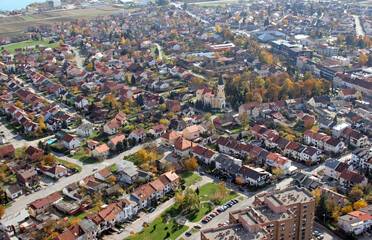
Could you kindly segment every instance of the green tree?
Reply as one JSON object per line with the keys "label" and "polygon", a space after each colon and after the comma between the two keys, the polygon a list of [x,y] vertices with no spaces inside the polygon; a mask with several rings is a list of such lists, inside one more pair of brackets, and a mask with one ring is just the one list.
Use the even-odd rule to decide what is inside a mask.
{"label": "green tree", "polygon": [[196,192],[192,189],[191,188],[187,188],[186,191],[184,198],[184,202],[183,206],[186,211],[190,211],[199,210],[201,206],[200,199],[200,198]]}
{"label": "green tree", "polygon": [[330,218],[329,217],[329,213],[327,201],[328,200],[327,195],[325,192],[323,192],[320,197],[318,205],[317,204],[315,214],[317,218],[321,220]]}

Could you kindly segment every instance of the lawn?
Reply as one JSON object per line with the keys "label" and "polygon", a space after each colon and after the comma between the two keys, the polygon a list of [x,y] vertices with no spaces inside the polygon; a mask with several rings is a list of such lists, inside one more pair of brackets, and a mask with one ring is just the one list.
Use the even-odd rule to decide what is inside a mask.
{"label": "lawn", "polygon": [[142,230],[141,232],[134,234],[126,239],[130,239],[136,240],[157,239],[175,239],[188,229],[188,227],[179,225],[172,219],[168,221],[167,222],[167,217],[168,213],[174,213],[175,208],[171,207],[164,212],[147,227]]}
{"label": "lawn", "polygon": [[84,219],[87,215],[92,214],[97,212],[97,210],[95,209],[90,210],[92,211],[86,212],[82,212],[75,214],[69,218],[69,222],[70,222],[74,219],[78,218],[80,219]]}
{"label": "lawn", "polygon": [[58,159],[59,162],[68,167],[77,168],[79,171],[80,172],[82,171],[82,167],[80,165],[74,164],[64,160],[60,159]]}
{"label": "lawn", "polygon": [[[218,185],[214,183],[207,183],[199,188],[199,194],[201,197],[201,201],[208,201],[210,200],[213,193],[217,191]],[[234,192],[230,190],[226,189],[227,193],[227,195],[220,203],[221,205],[239,196]]]}
{"label": "lawn", "polygon": [[25,152],[25,147],[20,147],[22,148],[16,148],[15,151],[15,157],[19,159],[19,158],[23,158],[21,157],[26,155]]}
{"label": "lawn", "polygon": [[88,164],[91,164],[99,162],[98,160],[92,157],[89,157],[85,156],[85,150],[84,148],[80,148],[76,153],[75,155],[71,156],[72,157],[81,161]]}
{"label": "lawn", "polygon": [[187,219],[192,222],[197,222],[199,221],[209,213],[213,210],[213,205],[209,202],[205,202],[201,204],[201,209],[199,211],[194,213],[195,214],[189,215],[188,214]]}
{"label": "lawn", "polygon": [[197,182],[202,180],[203,179],[199,176],[191,172],[186,172],[181,174],[180,173],[181,178],[185,180],[185,184],[186,186],[190,186],[196,183]]}
{"label": "lawn", "polygon": [[57,42],[53,43],[49,43],[49,41],[44,41],[38,40],[40,41],[31,41],[21,42],[13,44],[7,45],[4,46],[4,49],[7,50],[12,53],[15,53],[15,49],[20,48],[29,47],[33,46],[34,47],[37,45],[41,46],[42,45],[48,48],[53,48],[60,44]]}

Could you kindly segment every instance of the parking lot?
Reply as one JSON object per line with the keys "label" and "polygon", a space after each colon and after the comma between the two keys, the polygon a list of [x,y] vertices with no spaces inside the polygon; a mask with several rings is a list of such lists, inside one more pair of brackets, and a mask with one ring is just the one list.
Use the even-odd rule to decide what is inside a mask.
{"label": "parking lot", "polygon": [[[200,221],[196,223],[191,223],[187,224],[191,227],[192,227],[196,225],[201,225],[201,230],[211,228],[217,228],[219,223],[223,223],[229,220],[229,212],[235,210],[239,209],[246,208],[249,206],[252,206],[253,202],[253,198],[246,199],[248,198],[244,197],[244,201],[238,200],[239,202],[226,210],[226,211],[222,212],[211,220],[211,221],[207,223],[203,223]],[[180,236],[186,239],[199,240],[200,238],[200,232],[198,231],[199,232],[195,232],[190,236],[186,236],[186,234],[185,233]],[[219,207],[216,207],[213,211],[217,209]],[[191,229],[187,230],[190,231]]]}

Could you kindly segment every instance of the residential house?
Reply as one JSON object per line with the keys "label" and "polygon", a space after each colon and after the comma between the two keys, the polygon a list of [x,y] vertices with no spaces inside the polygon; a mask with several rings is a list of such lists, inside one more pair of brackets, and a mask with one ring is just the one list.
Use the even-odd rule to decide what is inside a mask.
{"label": "residential house", "polygon": [[172,130],[168,131],[168,132],[161,136],[161,145],[166,146],[172,148],[174,144],[174,143],[178,138],[182,137],[182,135],[176,131]]}
{"label": "residential house", "polygon": [[14,158],[15,156],[15,150],[13,145],[11,144],[6,145],[0,146],[0,157],[1,159],[8,158]]}
{"label": "residential house", "polygon": [[60,178],[64,176],[68,173],[67,168],[61,165],[55,165],[52,167],[48,166],[44,166],[40,167],[40,171],[44,174],[52,178]]}
{"label": "residential house", "polygon": [[368,183],[368,179],[364,176],[352,170],[344,169],[341,173],[339,179],[339,181],[340,185],[350,188],[354,187],[359,184],[361,184],[364,186]]}
{"label": "residential house", "polygon": [[36,185],[39,184],[40,180],[39,176],[35,170],[33,169],[29,169],[21,172],[17,172],[16,175],[17,181],[19,185],[29,188],[31,188]]}
{"label": "residential house", "polygon": [[32,146],[29,146],[26,150],[25,152],[27,157],[25,158],[32,160],[30,161],[34,161],[42,157],[44,153],[42,149]]}
{"label": "residential house", "polygon": [[350,89],[341,89],[338,93],[338,97],[340,97],[340,98],[349,100],[352,99],[360,99],[362,96],[360,92],[353,88],[348,88]]}
{"label": "residential house", "polygon": [[300,160],[304,162],[316,163],[316,162],[320,161],[321,151],[318,150],[318,149],[311,147],[305,147],[305,148],[300,154]]}
{"label": "residential house", "polygon": [[130,133],[129,138],[131,139],[135,139],[137,143],[143,142],[145,140],[146,136],[146,130],[143,128],[139,128],[141,129],[137,129]]}
{"label": "residential house", "polygon": [[88,99],[84,97],[80,96],[77,96],[74,100],[74,104],[75,108],[82,109],[86,107],[89,103]]}
{"label": "residential house", "polygon": [[125,139],[125,135],[123,134],[121,135],[110,138],[110,140],[107,145],[108,145],[108,146],[111,150],[116,151],[117,144],[120,142],[122,142],[122,144]]}
{"label": "residential house", "polygon": [[174,143],[174,150],[175,154],[179,155],[179,156],[183,157],[191,153],[192,148],[194,145],[194,143],[182,137],[179,137]]}
{"label": "residential house", "polygon": [[238,112],[239,112],[239,116],[241,116],[245,113],[247,113],[248,114],[250,118],[255,118],[259,117],[261,109],[261,104],[258,102],[249,102],[251,103],[246,103],[240,106]]}
{"label": "residential house", "polygon": [[157,125],[153,127],[149,130],[149,133],[153,135],[155,138],[156,136],[156,138],[161,136],[165,134],[167,129],[163,124],[158,124],[160,125]]}
{"label": "residential house", "polygon": [[181,109],[180,104],[177,100],[170,100],[165,102],[167,110],[170,112],[176,113],[180,112]]}
{"label": "residential house", "polygon": [[51,203],[47,197],[43,198],[41,198],[36,200],[32,202],[28,205],[28,209],[30,216],[34,217],[34,219],[37,215],[45,213],[48,211],[51,205]]}
{"label": "residential house", "polygon": [[195,140],[200,137],[200,133],[199,129],[197,125],[194,125],[187,127],[184,129],[183,130],[183,137],[187,139],[188,140]]}
{"label": "residential house", "polygon": [[290,174],[291,172],[290,167],[291,169],[291,160],[288,159],[277,153],[269,153],[266,158],[266,163],[267,165],[272,167],[273,168],[278,168],[282,169],[284,174]]}
{"label": "residential house", "polygon": [[260,186],[264,184],[270,179],[271,175],[271,174],[260,168],[253,168],[247,165],[243,165],[239,170],[236,176],[242,178],[244,182],[245,183],[250,185],[251,186]]}
{"label": "residential house", "polygon": [[91,135],[92,135],[93,131],[93,125],[89,123],[84,123],[86,124],[83,124],[77,128],[77,135],[80,137],[87,137]]}
{"label": "residential house", "polygon": [[14,200],[18,197],[22,195],[23,191],[21,186],[18,184],[14,184],[10,185],[10,186],[6,188],[5,192],[6,192],[7,197],[13,200]]}
{"label": "residential house", "polygon": [[103,181],[107,181],[112,174],[107,168],[105,168],[101,170],[94,174],[94,176],[95,178],[100,180]]}
{"label": "residential house", "polygon": [[329,201],[333,201],[335,202],[337,206],[343,207],[346,199],[346,196],[343,195],[332,190],[321,187],[318,187],[319,193],[321,196],[324,192],[327,196],[327,198]]}
{"label": "residential house", "polygon": [[94,148],[91,152],[92,156],[96,158],[103,158],[101,159],[107,158],[110,153],[109,150],[110,150],[108,146],[105,144],[101,144],[103,145],[100,145]]}
{"label": "residential house", "polygon": [[115,119],[113,119],[111,120],[104,125],[103,129],[106,134],[113,135],[117,133],[118,131],[119,125],[117,120]]}
{"label": "residential house", "polygon": [[364,147],[370,144],[368,137],[360,132],[356,130],[350,128],[346,128],[342,131],[341,136],[347,143],[348,143],[354,147],[361,148],[359,147]]}
{"label": "residential house", "polygon": [[80,147],[80,142],[81,142],[79,138],[75,135],[67,134],[62,138],[63,145],[66,146],[64,147],[70,150],[73,149]]}
{"label": "residential house", "polygon": [[367,207],[349,213],[345,215],[338,218],[338,225],[344,232],[349,233],[354,233],[355,235],[359,235],[366,231],[370,230],[372,226],[372,205],[368,205]]}
{"label": "residential house", "polygon": [[137,171],[137,167],[131,162],[126,160],[122,160],[118,162],[115,165],[117,169],[116,172],[117,177],[120,181],[129,184],[131,184],[136,183],[139,177],[139,172]]}

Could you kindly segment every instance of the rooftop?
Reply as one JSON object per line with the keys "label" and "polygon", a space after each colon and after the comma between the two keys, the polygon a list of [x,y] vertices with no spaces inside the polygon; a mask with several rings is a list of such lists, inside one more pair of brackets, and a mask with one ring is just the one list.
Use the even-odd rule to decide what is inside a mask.
{"label": "rooftop", "polygon": [[308,191],[304,188],[293,187],[289,187],[284,189],[269,193],[265,193],[257,195],[258,198],[263,202],[264,202],[264,196],[269,201],[276,206],[283,205],[289,205],[302,202],[308,202],[314,199],[313,195]]}
{"label": "rooftop", "polygon": [[263,230],[256,232],[250,232],[244,228],[242,224],[238,224],[230,225],[223,227],[206,229],[202,231],[206,238],[211,240],[214,239],[237,239],[233,237],[237,237],[239,239],[251,239],[249,240],[258,239],[266,239],[266,232]]}

